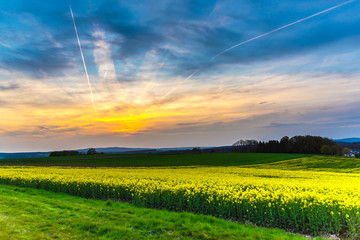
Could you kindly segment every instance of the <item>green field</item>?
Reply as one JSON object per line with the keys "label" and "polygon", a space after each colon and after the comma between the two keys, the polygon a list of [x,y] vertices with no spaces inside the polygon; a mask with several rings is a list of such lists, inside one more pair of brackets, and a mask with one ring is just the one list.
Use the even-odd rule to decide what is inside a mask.
{"label": "green field", "polygon": [[240,240],[245,239],[254,240],[259,239],[270,240],[274,239],[285,240],[295,240],[306,239],[299,235],[289,234],[281,230],[260,228],[219,219],[213,217],[188,213],[179,213],[162,210],[156,210],[136,207],[130,204],[109,201],[91,200],[59,193],[54,193],[42,190],[0,185],[0,239],[236,239]]}
{"label": "green field", "polygon": [[246,165],[263,164],[305,157],[311,155],[299,154],[281,154],[251,153],[206,153],[202,154],[121,154],[87,155],[60,157],[13,159],[1,159],[0,164],[16,164],[23,165],[30,164],[49,165],[53,164],[58,165],[92,165],[115,166],[200,166],[239,166]]}
{"label": "green field", "polygon": [[338,157],[334,157],[314,155],[312,156],[275,162],[267,164],[261,164],[254,166],[250,166],[252,167],[268,169],[297,170],[306,171],[319,171],[330,172],[353,173],[360,173],[360,158]]}

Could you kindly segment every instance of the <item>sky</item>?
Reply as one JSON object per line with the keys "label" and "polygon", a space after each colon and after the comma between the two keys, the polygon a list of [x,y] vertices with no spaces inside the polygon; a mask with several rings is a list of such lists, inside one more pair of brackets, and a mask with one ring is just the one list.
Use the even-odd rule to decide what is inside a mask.
{"label": "sky", "polygon": [[[195,0],[171,1],[167,0],[129,1],[111,0],[35,1],[13,0],[0,2],[0,152],[46,151],[92,147],[156,147],[217,146],[230,145],[240,139],[268,140],[307,134],[333,138],[360,137],[360,1],[322,0],[318,1],[236,0],[199,1]],[[72,9],[89,79],[87,79],[70,9],[70,4]],[[307,19],[307,17],[338,5],[337,7]],[[271,32],[290,23],[296,24]]]}

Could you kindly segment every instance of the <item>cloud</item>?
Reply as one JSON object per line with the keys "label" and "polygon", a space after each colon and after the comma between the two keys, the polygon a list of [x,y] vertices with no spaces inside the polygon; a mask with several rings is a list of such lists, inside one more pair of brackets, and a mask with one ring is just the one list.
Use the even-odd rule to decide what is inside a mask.
{"label": "cloud", "polygon": [[263,127],[268,128],[277,128],[288,127],[292,127],[304,125],[304,123],[271,123],[270,125],[266,126]]}
{"label": "cloud", "polygon": [[176,125],[181,126],[197,126],[202,124],[203,123],[195,122],[191,122],[187,123],[179,123]]}
{"label": "cloud", "polygon": [[56,134],[62,135],[70,133],[74,133],[81,129],[80,128],[76,126],[67,127],[65,126],[48,125],[44,124],[45,125],[31,126],[30,128],[26,128],[14,130],[2,130],[2,134],[9,136],[23,136],[44,137],[48,137],[58,135]]}
{"label": "cloud", "polygon": [[[60,76],[64,75],[63,71],[73,68],[72,54],[74,47],[68,43],[69,35],[69,31],[62,27],[67,25],[67,19],[61,11],[61,8],[56,11],[48,4],[41,6],[36,6],[37,4],[31,7],[26,7],[27,4],[23,5],[20,3],[13,5],[4,5],[2,13],[3,20],[0,32],[2,39],[8,48],[0,50],[0,66],[11,71],[20,72],[29,76],[39,78],[43,78],[49,76]],[[13,9],[14,5],[18,8]]]}
{"label": "cloud", "polygon": [[17,84],[11,83],[13,84],[1,85],[0,86],[0,91],[8,91],[18,89],[20,86]]}
{"label": "cloud", "polygon": [[5,68],[15,70],[20,72],[25,73],[31,76],[39,78],[43,78],[49,76],[64,76],[63,70],[65,69],[72,68],[71,62],[69,57],[61,50],[57,48],[46,48],[39,46],[32,45],[28,45],[20,49],[18,49],[7,56],[3,56],[1,60],[2,64]]}
{"label": "cloud", "polygon": [[93,35],[95,39],[94,43],[95,47],[93,52],[94,56],[94,60],[97,65],[98,65],[98,76],[101,78],[102,82],[108,80],[112,81],[116,79],[114,63],[111,57],[111,53],[110,46],[106,40],[105,33],[98,29],[93,33]]}
{"label": "cloud", "polygon": [[[93,34],[95,28],[100,29],[106,36],[112,60],[124,63],[143,56],[150,50],[156,50],[158,55],[166,55],[168,71],[174,76],[180,75],[186,77],[200,67],[202,74],[220,70],[227,65],[247,65],[289,55],[299,54],[340,41],[349,37],[360,36],[360,19],[355,12],[357,2],[283,30],[235,49],[221,56],[215,61],[210,61],[211,57],[222,51],[230,46],[307,16],[332,6],[335,2],[304,4],[300,1],[280,2],[275,5],[265,1],[256,2],[244,1],[184,1],[176,3],[168,2],[145,2],[143,7],[131,2],[120,2],[112,0],[89,4],[85,1],[73,2],[73,8],[90,71],[94,74],[93,68],[97,65],[92,54],[99,47],[95,45],[99,38]],[[74,67],[74,62],[79,60],[68,7],[66,3],[46,4],[39,3],[34,6],[20,5],[16,15],[8,13],[3,21],[20,30],[12,34],[5,28],[1,33],[5,40],[4,44],[12,46],[3,51],[0,63],[5,67],[37,77],[58,76],[63,72]],[[21,39],[15,48],[9,41],[14,38]],[[128,77],[124,73],[118,80],[134,79],[132,74]],[[3,11],[11,12],[15,10],[5,6]]]}

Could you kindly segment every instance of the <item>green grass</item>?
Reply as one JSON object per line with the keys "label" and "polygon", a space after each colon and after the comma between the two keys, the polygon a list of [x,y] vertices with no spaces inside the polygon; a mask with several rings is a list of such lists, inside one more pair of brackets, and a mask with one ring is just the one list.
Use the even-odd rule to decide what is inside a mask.
{"label": "green grass", "polygon": [[85,199],[64,194],[48,192],[43,190],[0,185],[0,239],[239,239],[270,239],[288,240],[306,239],[299,235],[289,234],[284,231],[276,229],[265,229],[224,220],[213,217],[188,213],[179,213],[162,210],[156,210],[136,207],[126,203]]}
{"label": "green grass", "polygon": [[0,160],[0,164],[40,164],[45,165],[49,164],[70,165],[96,165],[119,166],[191,166],[195,165],[208,166],[236,166],[260,164],[270,163],[280,161],[310,156],[311,155],[299,154],[252,153],[204,153],[202,154],[120,154],[112,155],[108,154],[100,155],[88,155],[64,157],[33,158],[23,159],[4,159]]}
{"label": "green grass", "polygon": [[360,158],[339,157],[327,156],[313,155],[315,156],[311,156],[302,158],[293,159],[282,161],[256,165],[257,166],[250,166],[252,167],[268,169],[297,170],[314,171],[336,172],[347,173],[360,173]]}

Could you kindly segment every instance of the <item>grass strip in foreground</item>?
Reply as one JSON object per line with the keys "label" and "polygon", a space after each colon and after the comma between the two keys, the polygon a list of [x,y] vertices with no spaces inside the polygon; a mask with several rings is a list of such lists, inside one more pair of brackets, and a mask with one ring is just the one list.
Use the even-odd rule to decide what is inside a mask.
{"label": "grass strip in foreground", "polygon": [[109,201],[91,200],[60,193],[54,193],[42,190],[16,187],[12,186],[0,185],[0,239],[239,239],[270,239],[289,240],[306,239],[301,236],[287,233],[277,229],[267,229],[244,225],[207,216],[188,213],[179,213],[162,210],[156,210],[136,207],[129,204]]}

